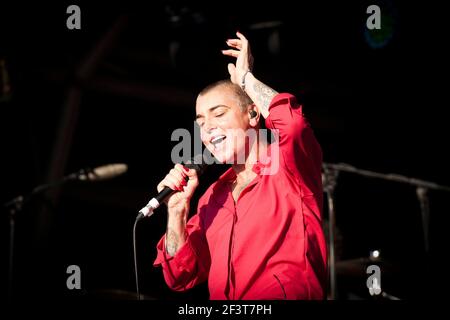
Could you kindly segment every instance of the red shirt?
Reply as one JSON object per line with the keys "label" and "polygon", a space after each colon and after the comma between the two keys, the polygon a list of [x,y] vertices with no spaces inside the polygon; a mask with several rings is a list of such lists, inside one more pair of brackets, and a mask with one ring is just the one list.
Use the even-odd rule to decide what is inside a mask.
{"label": "red shirt", "polygon": [[[322,153],[311,129],[302,113],[302,106],[298,104],[295,97],[287,93],[274,96],[269,109],[270,113],[265,121],[268,129],[278,129],[279,139],[279,150],[271,144],[269,156],[252,167],[257,176],[241,193],[236,203],[232,197],[231,184],[236,176],[232,168],[225,172],[205,193],[199,200],[197,213],[188,222],[186,228],[187,240],[173,258],[165,253],[164,236],[157,245],[158,254],[154,266],[161,265],[166,282],[171,289],[184,291],[207,279],[211,299],[321,299],[325,298],[327,273],[326,262],[326,245],[322,228],[322,200],[323,194],[321,178]],[[266,172],[275,166],[271,175]]]}

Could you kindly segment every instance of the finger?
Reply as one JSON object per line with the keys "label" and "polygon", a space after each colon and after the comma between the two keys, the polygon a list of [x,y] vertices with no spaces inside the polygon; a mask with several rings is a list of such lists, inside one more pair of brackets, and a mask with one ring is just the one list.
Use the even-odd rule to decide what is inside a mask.
{"label": "finger", "polygon": [[171,169],[169,176],[173,177],[178,184],[179,185],[186,185],[186,182],[185,177],[181,172],[176,169]]}
{"label": "finger", "polygon": [[158,184],[157,188],[158,192],[160,192],[165,188],[167,187],[171,189],[172,190],[178,190],[175,184],[166,178]]}
{"label": "finger", "polygon": [[238,38],[244,42],[245,41],[247,41],[246,37],[241,33],[238,31],[237,30],[236,34]]}
{"label": "finger", "polygon": [[177,163],[177,165],[176,163],[174,169],[181,173],[181,174],[183,178],[187,177],[186,172],[187,168],[186,168],[182,165]]}
{"label": "finger", "polygon": [[183,168],[186,178],[184,179],[188,179],[185,181],[189,182],[189,181],[194,179],[197,178],[197,173],[195,169],[190,169],[186,167],[184,167],[184,170]]}
{"label": "finger", "polygon": [[241,51],[247,52],[247,50],[249,50],[248,40],[240,33],[238,32],[235,34],[237,34],[241,42]]}
{"label": "finger", "polygon": [[181,189],[181,185],[180,181],[171,175],[169,173],[164,180],[164,184],[168,186],[171,189],[175,191],[180,191]]}
{"label": "finger", "polygon": [[191,169],[185,168],[186,170],[185,172],[187,176],[188,176],[190,180],[197,178],[197,173],[195,169]]}
{"label": "finger", "polygon": [[181,175],[183,178],[184,181],[188,176],[189,168],[182,165],[183,164],[177,163],[174,168],[176,170],[181,173]]}
{"label": "finger", "polygon": [[160,192],[166,187],[164,183],[162,182],[164,181],[160,182],[157,186],[157,191]]}
{"label": "finger", "polygon": [[222,53],[225,55],[231,56],[237,58],[239,55],[240,51],[236,50],[228,49],[230,50],[222,50]]}
{"label": "finger", "polygon": [[237,39],[229,39],[226,41],[227,45],[228,45],[235,48],[239,48],[238,49],[242,47],[242,45],[241,40]]}

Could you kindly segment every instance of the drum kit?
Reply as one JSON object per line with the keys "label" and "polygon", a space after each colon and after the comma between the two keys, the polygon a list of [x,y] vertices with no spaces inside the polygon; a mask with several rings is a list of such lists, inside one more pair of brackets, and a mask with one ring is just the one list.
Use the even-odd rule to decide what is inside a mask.
{"label": "drum kit", "polygon": [[403,272],[399,266],[381,257],[380,250],[374,250],[366,257],[360,257],[347,260],[339,260],[339,231],[336,226],[335,219],[334,193],[337,183],[338,175],[342,172],[346,172],[370,178],[383,179],[389,181],[411,185],[416,188],[416,193],[420,206],[422,219],[423,235],[425,254],[429,255],[429,207],[428,190],[436,190],[450,192],[450,187],[439,185],[433,182],[425,181],[396,174],[387,174],[369,171],[356,168],[348,164],[342,163],[337,164],[323,163],[322,179],[323,189],[327,199],[328,211],[328,218],[324,223],[324,229],[328,244],[329,289],[328,292],[328,299],[332,300],[342,298],[338,291],[338,283],[344,283],[348,284],[357,282],[359,287],[366,289],[365,295],[347,295],[347,298],[362,299],[369,293],[369,298],[379,298],[393,300],[401,299],[384,291],[381,285],[381,274],[389,279],[400,278],[399,275]]}

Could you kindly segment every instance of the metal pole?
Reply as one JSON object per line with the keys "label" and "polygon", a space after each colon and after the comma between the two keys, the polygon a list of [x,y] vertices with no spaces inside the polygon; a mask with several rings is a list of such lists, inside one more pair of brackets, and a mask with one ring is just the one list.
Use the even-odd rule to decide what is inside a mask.
{"label": "metal pole", "polygon": [[2,206],[9,209],[9,245],[8,268],[8,287],[7,296],[8,302],[12,302],[13,296],[13,277],[14,273],[13,272],[14,262],[15,228],[15,220],[17,212],[21,210],[23,206],[25,199],[23,196],[18,196],[6,203]]}
{"label": "metal pole", "polygon": [[11,208],[10,211],[9,217],[10,227],[10,234],[9,249],[8,280],[8,302],[12,302],[13,296],[13,269],[14,249],[15,227],[15,208]]}
{"label": "metal pole", "polygon": [[428,189],[421,187],[417,187],[416,192],[418,199],[420,203],[422,219],[422,223],[424,239],[425,252],[428,254],[429,252],[429,215],[430,217],[429,203],[428,194],[427,193]]}
{"label": "metal pole", "polygon": [[437,190],[450,192],[450,187],[442,185],[432,182],[390,173],[386,174],[365,170],[359,169],[345,163],[334,164],[328,163],[323,164],[324,171],[329,170],[335,170],[349,172],[372,178],[375,178],[404,183],[412,185],[416,187],[416,193],[421,206],[422,224],[424,236],[425,253],[429,254],[429,228],[430,210],[429,205],[428,190]]}
{"label": "metal pole", "polygon": [[391,173],[387,174],[370,171],[356,168],[348,164],[344,163],[334,164],[328,163],[324,163],[323,166],[324,169],[332,169],[336,170],[349,172],[372,178],[377,178],[404,183],[424,188],[438,190],[450,192],[450,187],[448,186],[440,185],[436,183],[408,177],[402,175],[396,174]]}
{"label": "metal pole", "polygon": [[338,171],[329,168],[325,168],[324,173],[324,189],[327,195],[328,204],[329,226],[329,254],[328,265],[330,277],[330,293],[329,297],[334,301],[337,297],[336,276],[335,261],[336,263],[335,252],[335,234],[336,226],[335,219],[334,196],[334,191],[337,181]]}

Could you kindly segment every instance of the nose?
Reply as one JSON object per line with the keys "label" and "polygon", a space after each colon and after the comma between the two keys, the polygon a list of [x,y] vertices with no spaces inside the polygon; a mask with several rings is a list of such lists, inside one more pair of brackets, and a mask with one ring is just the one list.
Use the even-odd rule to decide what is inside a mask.
{"label": "nose", "polygon": [[209,141],[210,137],[213,132],[217,127],[213,120],[211,119],[206,119],[205,117],[205,121],[200,131],[201,135],[201,140],[205,143],[207,143]]}
{"label": "nose", "polygon": [[216,124],[215,124],[213,119],[206,117],[205,120],[203,128],[205,132],[205,133],[209,134],[216,128]]}

